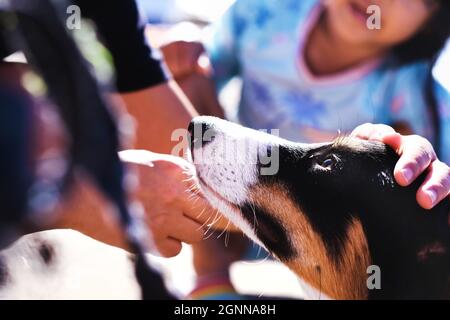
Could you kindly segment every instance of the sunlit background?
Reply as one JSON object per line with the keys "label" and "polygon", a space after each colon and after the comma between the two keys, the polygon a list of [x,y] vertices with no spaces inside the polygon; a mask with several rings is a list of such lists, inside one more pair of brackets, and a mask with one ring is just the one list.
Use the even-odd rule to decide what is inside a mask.
{"label": "sunlit background", "polygon": [[[237,0],[171,0],[157,1],[139,0],[144,12],[146,12],[149,22],[154,23],[174,23],[188,20],[195,21],[202,23],[210,23],[216,21],[230,5]],[[435,77],[450,91],[450,43],[444,52],[435,69]],[[182,38],[189,39],[189,35],[183,35]]]}
{"label": "sunlit background", "polygon": [[436,79],[441,82],[446,89],[450,91],[450,41],[446,48],[436,66],[435,71],[435,75]]}
{"label": "sunlit background", "polygon": [[208,22],[216,21],[221,15],[236,0],[169,0],[159,1],[137,0],[140,2],[141,6],[147,14],[149,21],[154,22],[177,22],[189,19],[193,19]]}

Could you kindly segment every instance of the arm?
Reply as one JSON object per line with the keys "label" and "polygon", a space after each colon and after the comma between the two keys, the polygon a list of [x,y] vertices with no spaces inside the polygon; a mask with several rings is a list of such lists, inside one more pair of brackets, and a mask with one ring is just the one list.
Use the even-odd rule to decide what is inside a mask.
{"label": "arm", "polygon": [[134,92],[120,94],[120,97],[124,103],[127,110],[134,118],[136,125],[136,138],[132,148],[151,150],[155,152],[166,153],[171,153],[172,149],[179,141],[171,141],[171,136],[173,131],[180,128],[186,129],[192,118],[197,115],[196,111],[179,87],[174,81],[170,81],[158,85]]}
{"label": "arm", "polygon": [[116,71],[116,85],[121,99],[127,110],[135,119],[137,126],[136,138],[134,147],[149,149],[156,152],[170,153],[175,143],[170,140],[173,130],[180,128],[186,128],[191,118],[197,114],[193,107],[175,83],[169,80],[162,63],[155,52],[148,44],[145,37],[145,22],[142,18],[135,2],[128,0],[107,1],[103,0],[92,1],[88,0],[76,0],[83,15],[95,22],[102,41],[111,53]]}
{"label": "arm", "polygon": [[163,46],[161,48],[168,66],[176,80],[180,80],[196,72],[213,78],[219,90],[231,79],[240,73],[239,52],[239,40],[244,30],[246,23],[244,12],[249,9],[245,1],[240,1],[231,6],[225,14],[211,27],[204,42],[196,42],[176,41]]}

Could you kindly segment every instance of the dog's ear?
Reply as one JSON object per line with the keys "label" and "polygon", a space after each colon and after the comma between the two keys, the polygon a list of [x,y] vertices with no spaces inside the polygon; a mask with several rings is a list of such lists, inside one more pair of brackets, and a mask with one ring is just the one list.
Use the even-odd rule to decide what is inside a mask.
{"label": "dog's ear", "polygon": [[138,255],[134,258],[136,259],[135,264],[136,272],[135,272],[137,279],[141,286],[142,292],[142,300],[178,300],[172,293],[170,293],[166,287],[162,277],[159,272],[152,268],[146,261],[146,257]]}

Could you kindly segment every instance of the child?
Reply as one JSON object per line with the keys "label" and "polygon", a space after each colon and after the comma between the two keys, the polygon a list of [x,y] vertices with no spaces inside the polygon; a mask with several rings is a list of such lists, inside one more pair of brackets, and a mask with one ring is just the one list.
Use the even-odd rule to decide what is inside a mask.
{"label": "child", "polygon": [[[205,96],[212,96],[199,73],[198,59],[205,48],[211,63],[214,81],[219,91],[233,76],[241,76],[243,84],[238,112],[239,120],[243,125],[254,128],[278,128],[282,137],[303,142],[316,142],[333,140],[338,131],[349,132],[360,124],[368,122],[389,124],[404,134],[414,133],[428,138],[440,152],[441,159],[450,164],[450,95],[430,75],[436,57],[443,47],[450,33],[450,2],[443,0],[381,0],[375,2],[381,10],[381,29],[370,30],[367,26],[369,0],[333,0],[329,1],[309,0],[238,0],[214,27],[212,37],[203,44],[182,42],[170,44],[162,49],[167,63],[175,78],[182,84],[188,83],[187,93],[197,107]],[[195,249],[194,253],[198,274],[202,276],[202,269],[212,272],[202,258],[220,251],[207,249],[214,245],[205,243],[202,250]],[[226,283],[226,260],[222,256],[225,278],[221,283]],[[220,266],[215,266],[213,272],[220,272]],[[205,277],[210,283],[216,280]]]}

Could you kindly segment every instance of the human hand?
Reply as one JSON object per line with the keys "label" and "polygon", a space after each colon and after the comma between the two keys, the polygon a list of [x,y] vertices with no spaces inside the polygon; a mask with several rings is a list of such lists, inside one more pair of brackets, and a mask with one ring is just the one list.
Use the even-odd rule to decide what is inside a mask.
{"label": "human hand", "polygon": [[198,42],[176,41],[165,45],[160,48],[164,56],[165,61],[174,78],[179,79],[197,72],[208,76],[211,72],[209,59],[204,54],[205,50],[202,44]]}
{"label": "human hand", "polygon": [[431,143],[424,138],[416,135],[412,135],[404,136],[396,132],[392,127],[381,124],[374,124],[366,123],[355,128],[351,134],[352,136],[367,140],[371,140],[383,142],[393,148],[400,157],[393,172],[397,183],[403,186],[408,186],[421,174],[426,171],[428,172],[424,183],[420,186],[416,197],[419,205],[426,209],[431,209],[450,194],[450,168],[438,159]]}
{"label": "human hand", "polygon": [[178,157],[163,154],[159,154],[144,150],[125,150],[118,154],[129,170],[133,170],[138,181],[137,185],[131,193],[134,198],[140,201],[144,207],[146,214],[145,218],[148,226],[151,231],[155,247],[159,254],[166,257],[176,256],[182,248],[182,242],[191,244],[201,241],[204,235],[204,226],[218,219],[219,226],[228,222],[214,209],[209,204],[198,192],[195,176],[195,171],[192,164]]}

